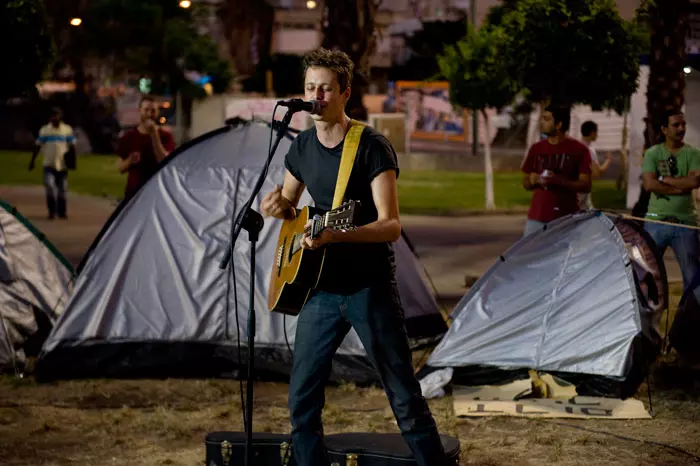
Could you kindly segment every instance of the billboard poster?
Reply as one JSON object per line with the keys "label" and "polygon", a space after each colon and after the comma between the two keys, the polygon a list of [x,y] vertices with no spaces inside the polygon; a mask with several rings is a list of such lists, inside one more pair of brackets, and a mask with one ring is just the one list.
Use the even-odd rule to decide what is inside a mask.
{"label": "billboard poster", "polygon": [[447,82],[398,81],[394,84],[390,83],[389,97],[385,111],[390,112],[398,112],[406,114],[406,129],[409,133],[411,139],[434,140],[465,141],[465,127],[467,127],[467,111],[455,111],[449,100],[449,86]]}

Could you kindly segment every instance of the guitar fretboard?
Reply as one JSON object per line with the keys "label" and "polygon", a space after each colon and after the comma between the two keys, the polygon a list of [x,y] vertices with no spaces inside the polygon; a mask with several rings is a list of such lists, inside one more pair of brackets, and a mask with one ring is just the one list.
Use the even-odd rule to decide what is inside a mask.
{"label": "guitar fretboard", "polygon": [[[292,246],[291,253],[292,258],[301,248],[301,241],[304,234],[295,236]],[[317,224],[317,229],[316,234],[322,230],[326,227],[327,221],[327,215],[323,215],[322,221]],[[304,230],[305,235],[311,232],[311,227]]]}

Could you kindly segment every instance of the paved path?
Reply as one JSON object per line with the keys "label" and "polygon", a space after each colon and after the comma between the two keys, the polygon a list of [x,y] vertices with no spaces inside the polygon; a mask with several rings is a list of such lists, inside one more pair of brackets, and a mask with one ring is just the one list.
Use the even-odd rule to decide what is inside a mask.
{"label": "paved path", "polygon": [[[448,301],[454,302],[466,292],[465,277],[479,277],[516,241],[521,237],[525,222],[525,215],[478,215],[463,217],[402,216],[402,224],[418,253],[439,294]],[[45,234],[67,258],[76,267],[94,239],[115,208],[113,201],[70,193],[68,201],[68,220],[47,220],[43,188],[37,187],[12,187],[0,186],[0,198],[13,205]],[[670,281],[681,281],[680,272],[670,250],[665,257]]]}
{"label": "paved path", "polygon": [[0,186],[0,199],[14,206],[22,215],[30,220],[39,230],[43,232],[64,256],[75,266],[79,264],[83,256],[115,208],[115,204],[109,200],[69,193],[67,202],[68,220],[59,219],[49,220],[46,206],[43,188],[39,187],[14,187]]}

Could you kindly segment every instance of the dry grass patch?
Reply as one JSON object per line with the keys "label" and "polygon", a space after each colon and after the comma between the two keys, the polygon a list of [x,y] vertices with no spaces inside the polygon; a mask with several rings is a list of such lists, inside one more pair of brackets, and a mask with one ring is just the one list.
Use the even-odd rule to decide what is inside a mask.
{"label": "dry grass patch", "polygon": [[[191,466],[204,464],[204,439],[207,433],[220,430],[243,431],[240,382],[232,380],[82,380],[37,384],[31,378],[19,379],[7,376],[0,379],[0,463],[7,466],[113,465],[151,466],[156,465]],[[611,420],[542,420],[506,417],[458,419],[454,416],[451,396],[428,401],[441,433],[460,438],[462,465],[499,466],[547,464],[565,466],[609,465],[614,466],[660,465],[669,466],[694,464],[691,457],[651,442],[666,443],[700,455],[700,386],[697,379],[677,367],[673,355],[665,355],[657,364],[651,377],[655,419],[640,421]],[[383,389],[376,387],[358,387],[351,382],[327,387],[323,419],[327,433],[354,432],[399,432]],[[288,384],[269,382],[255,384],[254,431],[289,433]],[[643,383],[636,397],[646,404],[648,387]],[[679,289],[676,285],[672,289],[672,309],[677,305]]]}

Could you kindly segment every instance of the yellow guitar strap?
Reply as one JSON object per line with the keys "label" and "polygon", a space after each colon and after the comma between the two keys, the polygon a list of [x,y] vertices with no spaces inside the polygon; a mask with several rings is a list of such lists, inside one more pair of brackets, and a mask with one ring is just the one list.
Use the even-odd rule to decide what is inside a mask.
{"label": "yellow guitar strap", "polygon": [[334,209],[338,207],[342,204],[349,179],[354,163],[364,128],[364,124],[355,120],[350,120],[350,129],[346,135],[343,147],[336,185],[332,208]]}

